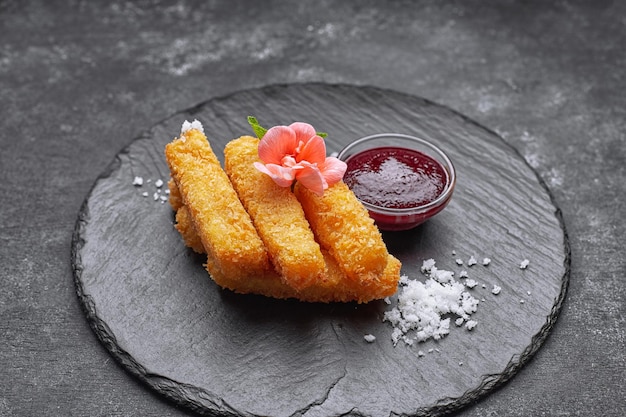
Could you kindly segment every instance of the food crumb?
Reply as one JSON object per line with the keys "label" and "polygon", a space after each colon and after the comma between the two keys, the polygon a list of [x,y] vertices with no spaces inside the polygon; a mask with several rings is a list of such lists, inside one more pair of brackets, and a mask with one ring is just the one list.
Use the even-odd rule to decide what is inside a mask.
{"label": "food crumb", "polygon": [[455,325],[459,327],[464,324],[464,319],[461,317],[460,317],[455,320]]}
{"label": "food crumb", "polygon": [[365,341],[369,343],[373,343],[376,339],[376,337],[374,335],[370,334],[365,334],[364,337]]}

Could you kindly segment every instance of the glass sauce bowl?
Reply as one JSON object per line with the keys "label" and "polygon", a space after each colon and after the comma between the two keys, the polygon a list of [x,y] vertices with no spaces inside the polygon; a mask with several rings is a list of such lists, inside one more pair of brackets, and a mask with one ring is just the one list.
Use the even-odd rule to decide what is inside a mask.
{"label": "glass sauce bowl", "polygon": [[412,229],[443,210],[451,199],[456,182],[456,174],[452,163],[446,154],[436,146],[429,142],[420,138],[403,134],[385,133],[364,137],[349,144],[337,156],[348,165],[344,180],[369,212],[381,231],[396,231]]}

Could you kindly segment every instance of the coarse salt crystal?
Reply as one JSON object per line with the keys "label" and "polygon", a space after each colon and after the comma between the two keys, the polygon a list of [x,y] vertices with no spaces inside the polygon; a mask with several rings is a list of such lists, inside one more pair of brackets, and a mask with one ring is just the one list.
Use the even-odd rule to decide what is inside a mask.
{"label": "coarse salt crystal", "polygon": [[374,335],[370,334],[366,334],[365,336],[364,334],[364,339],[369,343],[373,343],[376,339],[376,337]]}
{"label": "coarse salt crystal", "polygon": [[482,264],[483,266],[487,266],[491,263],[491,259],[486,257],[486,258],[483,259]]}
{"label": "coarse salt crystal", "polygon": [[454,280],[452,272],[437,269],[433,259],[424,261],[421,269],[429,278],[423,283],[417,280],[410,280],[405,276],[401,277],[400,283],[401,289],[397,298],[397,306],[389,311],[385,312],[383,320],[391,323],[394,328],[392,338],[395,345],[400,339],[411,345],[413,341],[422,342],[432,338],[437,340],[447,335],[450,330],[450,317],[443,318],[444,315],[453,314],[466,320],[471,314],[477,310],[478,301],[465,291],[465,286],[461,283]]}
{"label": "coarse salt crystal", "polygon": [[475,287],[477,284],[478,283],[474,280],[472,279],[468,279],[466,280],[465,281],[465,286],[471,289]]}
{"label": "coarse salt crystal", "polygon": [[529,261],[528,259],[524,259],[520,264],[520,269],[526,269],[529,265]]}
{"label": "coarse salt crystal", "polygon": [[133,180],[132,185],[138,186],[142,186],[144,181],[142,177],[138,176],[135,176]]}
{"label": "coarse salt crystal", "polygon": [[478,263],[477,262],[477,261],[474,256],[471,256],[468,261],[468,266],[472,266]]}
{"label": "coarse salt crystal", "polygon": [[492,290],[491,289],[492,294],[497,295],[501,292],[501,287],[497,285],[494,284]]}
{"label": "coarse salt crystal", "polygon": [[192,123],[186,120],[183,123],[181,129],[181,134],[183,134],[188,131],[192,129],[196,129],[204,133],[204,131],[202,123],[195,119]]}
{"label": "coarse salt crystal", "polygon": [[458,264],[456,265],[463,265],[463,260],[461,258],[458,258],[454,261]]}
{"label": "coarse salt crystal", "polygon": [[161,179],[157,179],[157,180],[154,185],[158,188],[161,188],[162,187],[164,183]]}

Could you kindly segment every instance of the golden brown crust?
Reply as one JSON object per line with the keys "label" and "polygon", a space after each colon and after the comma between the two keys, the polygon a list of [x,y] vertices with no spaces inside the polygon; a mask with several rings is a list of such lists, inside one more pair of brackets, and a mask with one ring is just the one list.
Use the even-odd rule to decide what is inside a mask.
{"label": "golden brown crust", "polygon": [[259,139],[249,136],[243,136],[228,143],[225,148],[225,170],[268,251],[271,260],[277,272],[286,284],[297,290],[305,288],[318,281],[325,271],[325,263],[319,245],[316,241],[300,204],[289,188],[279,186],[269,177],[256,169],[252,163],[260,161],[258,154]]}
{"label": "golden brown crust", "polygon": [[365,209],[345,183],[341,181],[326,189],[322,197],[317,195],[300,184],[296,182],[294,192],[301,204],[318,241],[322,247],[330,252],[349,279],[359,282],[371,280],[375,280],[383,271],[387,263],[388,252],[378,229]]}
{"label": "golden brown crust", "polygon": [[186,206],[181,206],[176,212],[176,222],[175,227],[182,237],[185,242],[185,244],[197,253],[206,253],[206,251],[199,236],[195,230],[192,219]]}

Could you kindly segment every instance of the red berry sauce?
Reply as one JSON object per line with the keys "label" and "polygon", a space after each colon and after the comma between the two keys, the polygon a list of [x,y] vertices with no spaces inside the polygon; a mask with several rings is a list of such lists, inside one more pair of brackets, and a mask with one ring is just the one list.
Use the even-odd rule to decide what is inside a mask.
{"label": "red berry sauce", "polygon": [[344,181],[361,201],[380,207],[396,209],[402,209],[418,207],[430,203],[439,197],[445,189],[449,181],[448,174],[444,167],[437,161],[421,152],[405,148],[389,147],[383,147],[366,150],[352,156],[346,161],[347,169]]}

